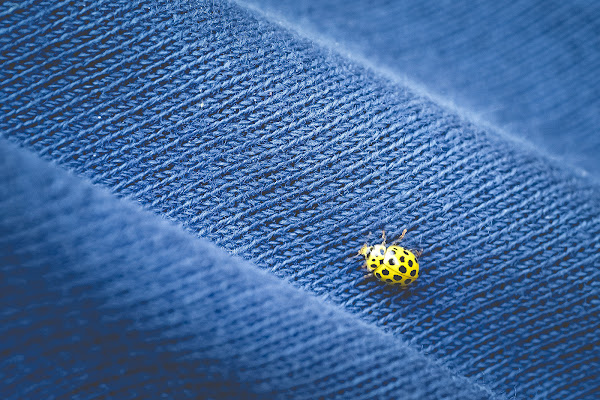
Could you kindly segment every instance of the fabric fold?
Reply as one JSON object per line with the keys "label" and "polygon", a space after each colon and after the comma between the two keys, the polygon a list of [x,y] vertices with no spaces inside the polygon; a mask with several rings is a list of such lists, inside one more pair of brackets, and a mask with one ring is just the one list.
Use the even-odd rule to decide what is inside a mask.
{"label": "fabric fold", "polygon": [[[13,288],[3,316],[16,316],[7,335],[17,349],[37,348],[37,354],[57,354],[61,368],[50,371],[65,377],[68,371],[82,371],[73,388],[85,391],[90,371],[105,371],[89,382],[118,381],[124,391],[142,388],[154,378],[173,389],[191,388],[204,361],[178,364],[195,350],[214,360],[201,382],[215,381],[215,396],[226,382],[239,382],[235,393],[282,393],[293,386],[281,371],[293,371],[299,397],[314,386],[325,395],[377,394],[385,397],[402,382],[414,396],[488,396],[490,392],[471,383],[478,382],[503,397],[568,400],[589,397],[600,387],[598,349],[600,245],[600,195],[596,186],[531,149],[525,149],[413,90],[229,1],[96,0],[92,2],[36,1],[15,4],[0,11],[0,135],[60,167],[59,171],[33,161],[21,162],[5,144],[3,194],[5,239],[9,245],[5,284]],[[422,252],[419,279],[406,290],[393,289],[368,276],[356,254],[365,242],[377,243],[384,228],[391,242],[407,229],[402,245]],[[217,269],[222,252],[196,249],[192,239],[170,228],[158,229],[150,212],[301,289],[303,294],[281,296],[251,276],[237,270],[238,258]],[[113,194],[138,203],[147,212],[122,211],[107,194],[94,210],[88,204],[97,189],[72,189],[58,178],[54,187],[45,181],[66,171],[87,179]],[[12,353],[11,362],[26,370],[11,384],[15,394],[38,390],[24,372],[47,371],[54,360],[32,357],[32,353]],[[463,378],[453,385],[434,374],[418,388],[412,377],[428,368],[427,359],[436,359]],[[305,317],[326,303],[356,317],[348,320],[328,311],[330,320]],[[422,368],[405,372],[405,342],[419,351]],[[109,367],[129,362],[127,370],[145,377],[126,383]],[[149,355],[154,348],[166,349],[164,367]],[[386,344],[353,338],[379,334]],[[194,272],[197,265],[212,273],[199,279]],[[107,363],[102,354],[128,354]],[[99,337],[116,347],[98,346],[92,341]],[[213,314],[196,314],[201,301]],[[272,304],[285,304],[288,320]],[[239,350],[230,360],[224,355],[228,347]],[[344,345],[358,356],[346,361]],[[195,329],[210,339],[205,349]],[[27,275],[21,264],[39,269]],[[368,331],[357,335],[357,320]],[[381,359],[400,369],[382,368]],[[242,319],[244,307],[256,310]],[[70,379],[59,386],[67,393]],[[99,317],[116,319],[114,326]]]}
{"label": "fabric fold", "polygon": [[0,345],[3,398],[89,397],[108,396],[118,398],[146,397],[203,398],[228,396],[246,398],[372,398],[376,397],[481,399],[494,397],[488,388],[453,373],[393,337],[297,289],[241,259],[228,254],[203,239],[193,237],[160,218],[83,181],[0,140],[0,246],[2,257],[0,288]]}

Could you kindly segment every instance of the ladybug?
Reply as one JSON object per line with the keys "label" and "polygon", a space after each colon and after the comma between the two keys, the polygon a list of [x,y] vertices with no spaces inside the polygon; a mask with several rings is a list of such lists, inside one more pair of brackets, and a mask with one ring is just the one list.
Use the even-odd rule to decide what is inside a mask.
{"label": "ladybug", "polygon": [[[365,257],[367,269],[378,279],[387,284],[405,287],[416,280],[419,275],[419,266],[416,255],[411,251],[395,244],[386,247],[386,243],[385,232],[382,233],[383,243],[372,246],[364,245],[360,250],[358,254]],[[395,243],[399,242],[403,238],[407,231],[405,228],[400,238]]]}

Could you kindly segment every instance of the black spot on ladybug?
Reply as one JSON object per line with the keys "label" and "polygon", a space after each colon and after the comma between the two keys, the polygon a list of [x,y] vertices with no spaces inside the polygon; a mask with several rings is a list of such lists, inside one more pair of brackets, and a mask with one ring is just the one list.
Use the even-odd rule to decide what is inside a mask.
{"label": "black spot on ladybug", "polygon": [[381,259],[379,261],[380,266],[382,263],[383,265],[383,261],[385,260]]}
{"label": "black spot on ladybug", "polygon": [[381,279],[381,275],[378,273],[374,274],[379,278]]}
{"label": "black spot on ladybug", "polygon": [[389,271],[387,269],[383,269],[382,272],[383,275],[389,275]]}
{"label": "black spot on ladybug", "polygon": [[416,270],[412,270],[410,273],[410,275],[414,277],[416,273]]}
{"label": "black spot on ladybug", "polygon": [[406,267],[402,265],[401,265],[399,269],[400,272],[402,273],[406,273],[407,271]]}
{"label": "black spot on ladybug", "polygon": [[388,278],[387,280],[386,278],[386,281],[391,283],[392,281],[393,283],[393,280]]}
{"label": "black spot on ladybug", "polygon": [[411,279],[406,279],[405,284],[409,284],[411,281]]}
{"label": "black spot on ladybug", "polygon": [[395,264],[395,260],[394,258],[390,258],[388,262],[390,265],[394,265]]}
{"label": "black spot on ladybug", "polygon": [[393,278],[394,280],[399,281],[401,280],[401,276],[397,275],[394,275]]}
{"label": "black spot on ladybug", "polygon": [[378,266],[376,264],[372,264],[369,266],[373,269],[376,269]]}
{"label": "black spot on ladybug", "polygon": [[412,267],[413,266],[413,262],[414,261],[410,260],[408,262],[409,267]]}
{"label": "black spot on ladybug", "polygon": [[404,254],[408,256],[410,254],[405,250],[403,250]]}
{"label": "black spot on ladybug", "polygon": [[404,256],[401,256],[400,258],[400,262],[404,262],[405,260]]}

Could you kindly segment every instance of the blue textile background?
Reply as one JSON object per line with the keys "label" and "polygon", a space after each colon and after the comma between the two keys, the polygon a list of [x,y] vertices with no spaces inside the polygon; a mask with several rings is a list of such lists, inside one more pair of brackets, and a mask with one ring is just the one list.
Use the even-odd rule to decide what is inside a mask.
{"label": "blue textile background", "polygon": [[600,80],[598,76],[600,61],[600,2],[596,1],[471,1],[409,0],[397,1],[323,0],[243,0],[246,4],[293,29],[385,73],[418,91],[426,93],[445,105],[513,138],[525,140],[521,145],[532,142],[536,150],[570,164],[577,174],[600,181],[600,111]]}
{"label": "blue textile background", "polygon": [[3,398],[88,398],[102,396],[118,398],[191,397],[299,397],[303,398],[385,396],[403,393],[409,398],[489,398],[490,390],[453,373],[391,336],[323,302],[305,295],[243,260],[231,256],[204,241],[191,236],[132,205],[33,158],[1,140],[0,182],[9,194],[0,202],[1,220],[2,241],[3,261],[1,288],[3,304],[1,335]]}
{"label": "blue textile background", "polygon": [[[0,377],[2,398],[175,397],[504,398],[593,399],[600,387],[599,327],[600,207],[597,181],[599,57],[597,5],[577,2],[549,12],[538,3],[519,2],[506,6],[415,5],[308,3],[164,1],[94,1],[89,3],[37,1],[3,4],[0,13],[0,181]],[[406,246],[423,250],[420,279],[407,290],[388,287],[365,275],[356,252],[366,240],[375,241],[384,227],[392,239],[407,227]]]}

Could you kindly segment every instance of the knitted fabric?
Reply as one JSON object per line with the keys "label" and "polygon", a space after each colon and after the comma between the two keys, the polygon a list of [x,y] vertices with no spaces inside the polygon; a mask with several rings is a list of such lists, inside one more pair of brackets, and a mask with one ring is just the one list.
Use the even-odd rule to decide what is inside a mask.
{"label": "knitted fabric", "polygon": [[[599,329],[600,205],[597,185],[532,146],[525,147],[461,113],[422,96],[400,81],[270,20],[271,16],[226,1],[98,1],[90,2],[28,2],[4,5],[0,29],[0,133],[36,156],[1,142],[1,196],[0,370],[5,398],[187,396],[393,398],[593,398],[600,386]],[[392,240],[407,228],[403,246],[422,250],[420,277],[407,291],[389,287],[367,276],[356,253],[366,240],[374,242],[384,227]],[[577,124],[583,127],[597,102],[580,100],[576,92],[599,67],[595,63],[575,83],[563,86],[557,104],[572,96],[580,110]],[[494,104],[503,104],[513,97],[492,91]],[[585,131],[590,144],[598,140],[591,123]],[[530,126],[531,119],[514,119],[518,129]],[[471,95],[476,89],[468,87],[456,97]],[[35,157],[53,161],[58,170]]]}
{"label": "knitted fabric", "polygon": [[600,63],[600,1],[571,2],[518,0],[505,2],[484,0],[463,2],[431,0],[373,1],[323,0],[244,0],[249,6],[276,19],[292,29],[335,48],[342,48],[349,57],[370,65],[419,91],[424,91],[447,107],[454,108],[483,124],[491,123],[505,135],[533,142],[537,151],[571,164],[578,174],[600,180],[600,135],[597,130],[600,125],[600,81],[597,77]]}
{"label": "knitted fabric", "polygon": [[3,398],[86,398],[101,395],[117,398],[190,397],[231,396],[263,398],[270,395],[294,398],[389,396],[400,392],[413,399],[445,397],[483,399],[491,395],[490,390],[457,376],[395,338],[297,290],[243,260],[233,257],[203,240],[195,238],[128,203],[35,159],[1,140],[0,182],[9,194],[0,204],[2,238],[4,276],[0,284],[4,308],[1,341]]}

